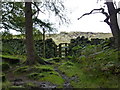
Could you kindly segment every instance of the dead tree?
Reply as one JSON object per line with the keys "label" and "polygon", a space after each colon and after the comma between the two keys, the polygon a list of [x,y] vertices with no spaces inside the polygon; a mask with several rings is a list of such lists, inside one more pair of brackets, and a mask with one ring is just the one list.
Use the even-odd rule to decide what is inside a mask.
{"label": "dead tree", "polygon": [[[84,14],[79,18],[78,19],[78,20],[82,18],[84,16],[89,15],[95,13],[101,13],[105,15],[106,17],[107,18],[103,21],[108,24],[111,30],[114,40],[114,44],[116,49],[120,50],[120,29],[118,25],[117,17],[117,13],[119,13],[120,12],[120,8],[117,8],[117,9],[114,7],[113,0],[110,1],[112,2],[107,2],[107,0],[105,4],[106,4],[108,9],[108,13],[106,12],[105,12],[104,8],[97,9],[93,9],[90,13],[86,13]],[[100,11],[98,12],[93,12],[95,11]]]}

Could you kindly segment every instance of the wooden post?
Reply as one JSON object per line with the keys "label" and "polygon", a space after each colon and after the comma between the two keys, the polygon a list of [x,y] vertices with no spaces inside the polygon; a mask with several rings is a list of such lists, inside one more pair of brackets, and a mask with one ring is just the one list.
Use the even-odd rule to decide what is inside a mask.
{"label": "wooden post", "polygon": [[61,57],[61,44],[59,44],[59,57]]}
{"label": "wooden post", "polygon": [[67,55],[67,43],[65,43],[65,58]]}
{"label": "wooden post", "polygon": [[57,46],[58,45],[54,44],[54,57],[58,56],[57,55]]}
{"label": "wooden post", "polygon": [[43,27],[43,56],[45,59],[45,29]]}

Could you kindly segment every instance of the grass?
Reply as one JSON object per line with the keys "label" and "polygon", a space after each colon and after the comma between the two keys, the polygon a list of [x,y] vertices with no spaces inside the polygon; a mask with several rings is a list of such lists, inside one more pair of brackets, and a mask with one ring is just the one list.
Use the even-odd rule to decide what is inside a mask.
{"label": "grass", "polygon": [[[72,62],[68,61],[63,63],[63,64],[59,66],[59,70],[66,74],[69,77],[75,76],[79,77],[76,79],[79,81],[73,80],[71,81],[71,85],[75,88],[117,88],[119,87],[119,83],[118,78],[120,70],[119,67],[119,61],[117,57],[119,52],[117,52],[114,50],[108,49],[110,50],[107,50],[103,52],[92,54],[87,57],[84,57],[87,59],[82,60],[84,59],[80,57],[79,60],[81,62],[77,63],[79,62]],[[105,69],[103,72],[102,69],[105,68]],[[77,57],[76,59],[78,59]],[[87,53],[88,55],[88,52]]]}
{"label": "grass", "polygon": [[57,76],[56,74],[44,73],[44,74],[48,75],[40,79],[40,81],[47,81],[52,83],[56,85],[60,88],[62,88],[64,83],[64,81],[60,75],[58,74]]}
{"label": "grass", "polygon": [[76,79],[79,81],[74,81],[76,80],[71,81],[71,85],[75,88],[101,88],[99,87],[104,88],[118,88],[118,80],[117,76],[112,75],[108,77],[107,77],[104,75],[98,75],[102,72],[96,73],[89,73],[91,72],[87,73],[83,73],[85,72],[85,68],[80,68],[80,65],[76,63],[77,64],[73,64],[75,65],[70,67],[63,65],[58,68],[63,72],[69,77],[75,76],[79,77]]}
{"label": "grass", "polygon": [[[99,50],[96,49],[96,46],[90,46],[92,47],[87,47],[82,50],[84,51],[81,51],[81,55],[77,57],[75,56],[70,56],[66,58],[68,59],[56,58],[46,59],[46,61],[49,61],[53,63],[52,65],[41,65],[39,64],[31,66],[25,66],[19,67],[14,71],[13,71],[15,75],[23,75],[23,74],[28,78],[32,80],[50,82],[58,86],[57,88],[62,88],[65,81],[60,75],[59,73],[54,70],[54,67],[58,67],[59,70],[64,74],[70,78],[77,76],[77,80],[72,80],[70,81],[71,85],[75,88],[118,88],[119,86],[118,76],[120,75],[120,66],[119,68],[120,63],[118,59],[119,56],[117,55],[120,53],[113,49]],[[2,86],[4,87],[2,88],[7,88],[11,85],[9,81],[5,81]],[[0,55],[0,57],[10,58],[14,59],[18,59],[17,55],[16,57],[7,55]],[[25,86],[35,86],[31,83],[29,83]]]}
{"label": "grass", "polygon": [[74,65],[76,64],[72,64],[74,63],[68,61],[68,62],[63,63],[63,64],[58,67],[60,71],[61,71],[67,75],[65,76],[71,77],[77,75],[77,72],[80,70]]}
{"label": "grass", "polygon": [[8,88],[12,87],[11,86],[11,83],[8,81],[4,81],[6,82],[2,82],[2,88],[4,88],[6,90],[8,89],[9,90]]}

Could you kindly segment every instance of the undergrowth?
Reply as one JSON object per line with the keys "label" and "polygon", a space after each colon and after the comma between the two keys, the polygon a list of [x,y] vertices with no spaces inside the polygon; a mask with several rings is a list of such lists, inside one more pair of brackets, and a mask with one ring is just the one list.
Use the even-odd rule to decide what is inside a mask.
{"label": "undergrowth", "polygon": [[69,77],[77,76],[78,81],[71,81],[71,85],[75,88],[117,88],[119,87],[120,69],[120,64],[119,60],[120,56],[120,52],[114,49],[106,48],[108,49],[102,49],[100,45],[94,45],[92,46],[87,46],[82,49],[77,47],[77,48],[81,50],[79,53],[75,54],[72,56],[68,56],[67,58],[68,62],[66,62],[59,66],[59,70],[60,70],[64,73]]}

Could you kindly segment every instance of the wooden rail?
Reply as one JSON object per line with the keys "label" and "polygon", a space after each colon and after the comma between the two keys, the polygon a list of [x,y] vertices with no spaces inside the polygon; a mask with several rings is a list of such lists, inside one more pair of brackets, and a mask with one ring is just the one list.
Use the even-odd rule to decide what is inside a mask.
{"label": "wooden rail", "polygon": [[57,48],[58,56],[61,57],[65,57],[69,54],[68,53],[69,48],[68,47],[69,43],[60,43]]}

